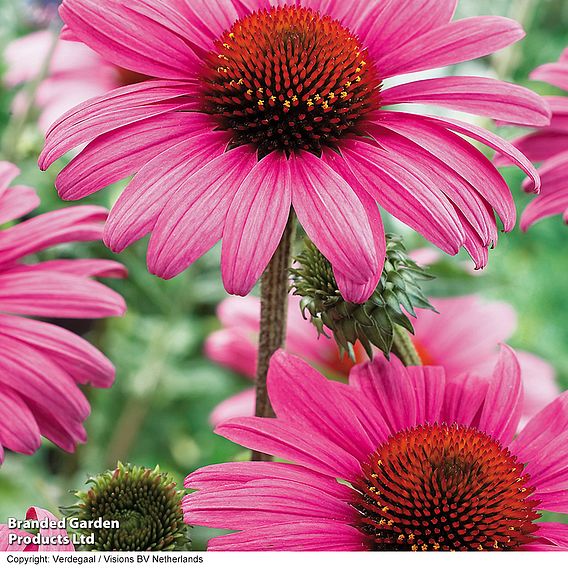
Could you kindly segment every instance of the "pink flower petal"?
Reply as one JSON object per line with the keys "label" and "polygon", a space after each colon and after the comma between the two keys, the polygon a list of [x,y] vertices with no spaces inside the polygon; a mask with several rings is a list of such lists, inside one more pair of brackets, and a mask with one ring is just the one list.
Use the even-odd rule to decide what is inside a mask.
{"label": "pink flower petal", "polygon": [[[555,131],[548,129],[544,129],[516,139],[512,141],[513,145],[532,162],[541,162],[547,160],[560,153],[568,151],[568,133]],[[512,164],[505,156],[497,155],[494,160],[495,164],[499,166],[507,166]]]}
{"label": "pink flower petal", "polygon": [[356,513],[351,505],[313,486],[307,486],[303,483],[289,480],[269,479],[256,479],[240,486],[219,486],[216,491],[196,491],[183,499],[184,519],[187,524],[213,527],[234,530],[252,530],[260,526],[299,521],[325,521],[329,519],[347,524],[355,521]]}
{"label": "pink flower petal", "polygon": [[568,92],[568,64],[565,62],[559,62],[557,63],[550,63],[540,66],[531,73],[530,78],[537,81],[542,81],[558,87]]}
{"label": "pink flower petal", "polygon": [[359,32],[362,42],[368,46],[373,57],[380,60],[386,58],[393,52],[414,40],[419,40],[421,36],[441,26],[447,25],[453,17],[458,0],[426,0],[419,2],[412,0],[386,0],[377,4],[373,10],[368,12]]}
{"label": "pink flower petal", "polygon": [[46,143],[38,162],[41,169],[45,170],[56,160],[70,150],[82,144],[87,143],[104,134],[118,128],[174,110],[182,106],[190,106],[187,100],[182,99],[194,90],[191,83],[175,81],[146,81],[141,83],[120,88],[85,102],[67,112],[55,122],[46,134]]}
{"label": "pink flower petal", "polygon": [[0,194],[0,225],[20,218],[26,215],[35,209],[39,205],[40,201],[36,192],[31,188],[21,186],[17,186],[8,189]]}
{"label": "pink flower petal", "polygon": [[421,80],[396,86],[381,92],[381,104],[388,105],[407,103],[432,104],[525,126],[547,126],[550,121],[551,113],[544,99],[528,89],[498,80],[479,77],[449,77]]}
{"label": "pink flower petal", "polygon": [[446,128],[426,118],[411,114],[398,112],[380,112],[378,123],[387,128],[395,131],[412,140],[439,158],[472,185],[479,194],[497,211],[503,222],[506,230],[512,230],[515,224],[516,214],[515,204],[510,190],[503,178],[487,158],[472,145]]}
{"label": "pink flower petal", "polygon": [[434,424],[439,422],[440,415],[444,400],[446,380],[446,373],[442,367],[425,366],[421,367],[407,367],[408,377],[415,393],[416,407],[416,424]]}
{"label": "pink flower petal", "polygon": [[293,182],[292,199],[294,209],[303,228],[318,248],[337,270],[344,274],[350,274],[355,283],[365,284],[376,275],[378,268],[382,261],[377,258],[374,239],[367,214],[360,200],[348,184],[330,167],[320,159],[307,152],[303,152],[290,158]]}
{"label": "pink flower petal", "polygon": [[151,272],[167,279],[175,277],[218,242],[222,236],[228,211],[234,197],[243,181],[254,167],[256,157],[250,147],[241,146],[218,157],[184,181],[160,214],[150,240],[148,251],[148,264]]}
{"label": "pink flower petal", "polygon": [[0,274],[0,311],[44,317],[59,318],[97,318],[123,315],[126,309],[123,298],[118,294],[102,284],[74,275],[40,270],[35,272],[31,271],[19,272],[17,270],[12,273],[8,271]]}
{"label": "pink flower petal", "polygon": [[347,486],[339,483],[333,478],[315,472],[304,467],[292,464],[264,462],[236,462],[207,466],[187,476],[184,484],[186,488],[215,492],[222,486],[239,486],[262,479],[285,481],[290,481],[319,489],[329,495],[339,499],[348,500],[352,494],[352,490]]}
{"label": "pink flower petal", "polygon": [[[26,519],[33,520],[44,521],[42,520],[58,521],[58,518],[48,511],[37,507],[30,507],[26,514]],[[40,544],[37,549],[40,552],[67,551],[75,551],[73,544]],[[68,536],[67,531],[63,529],[45,529],[41,528],[39,532],[42,537],[51,537],[60,538]]]}
{"label": "pink flower petal", "polygon": [[352,185],[359,185],[390,213],[412,228],[418,231],[444,251],[456,255],[465,239],[465,235],[452,205],[438,188],[428,186],[408,170],[408,161],[368,143],[352,140],[342,146],[342,151],[353,175],[348,181]]}
{"label": "pink flower petal", "polygon": [[471,374],[466,374],[452,378],[448,378],[443,408],[440,417],[441,420],[449,424],[455,423],[467,426],[476,426],[477,422],[475,420],[484,402],[487,391],[489,387],[488,381],[475,376]]}
{"label": "pink flower petal", "polygon": [[101,135],[92,142],[60,172],[56,180],[56,187],[61,198],[68,200],[81,199],[136,172],[155,157],[178,143],[211,129],[210,121],[204,115],[197,113],[168,113],[130,124]]}
{"label": "pink flower petal", "polygon": [[500,356],[489,385],[479,422],[478,428],[506,446],[511,442],[517,430],[523,408],[523,393],[520,366],[514,353],[509,347],[502,345]]}
{"label": "pink flower petal", "polygon": [[377,60],[376,64],[383,78],[429,69],[433,69],[479,58],[493,53],[516,42],[524,37],[524,33],[520,25],[516,21],[501,17],[481,16],[454,21],[437,27],[405,43],[393,51],[389,51]]}
{"label": "pink flower petal", "polygon": [[223,243],[221,265],[224,285],[228,293],[243,296],[248,295],[266,268],[280,242],[290,215],[292,184],[289,162],[283,154],[273,152],[257,163],[244,180],[237,192],[229,209],[223,233]]}
{"label": "pink flower petal", "polygon": [[115,372],[112,363],[87,341],[65,329],[51,324],[19,317],[0,315],[0,343],[2,337],[8,335],[41,352],[65,371],[77,382],[83,384],[89,384],[101,388],[108,388],[113,384]]}
{"label": "pink flower petal", "polygon": [[532,179],[534,186],[533,190],[535,193],[539,191],[541,186],[539,175],[532,163],[516,148],[511,144],[498,136],[483,128],[454,119],[437,117],[424,117],[428,120],[432,121],[448,129],[472,138],[505,155],[516,165],[521,169]]}
{"label": "pink flower petal", "polygon": [[30,455],[34,453],[39,447],[41,443],[39,429],[32,414],[27,406],[20,396],[6,385],[4,385],[0,392],[0,415],[4,418],[0,422],[0,442],[2,446],[17,452]]}
{"label": "pink flower petal", "polygon": [[70,27],[74,35],[106,59],[118,66],[150,76],[174,79],[181,79],[189,77],[199,64],[199,59],[191,48],[187,37],[183,38],[183,28],[179,24],[183,19],[183,14],[178,14],[175,22],[176,12],[172,5],[160,0],[152,0],[152,4],[144,0],[131,0],[127,5],[119,0],[108,0],[102,5],[95,0],[64,0],[60,9],[60,15],[66,25]]}
{"label": "pink flower petal", "polygon": [[9,162],[4,161],[0,161],[0,197],[15,178],[19,175],[20,171],[15,165]]}
{"label": "pink flower petal", "polygon": [[228,140],[225,133],[208,133],[181,141],[167,149],[143,166],[118,199],[111,212],[104,231],[104,243],[115,252],[120,252],[153,230],[160,215],[175,194],[184,191],[191,176],[223,154]]}
{"label": "pink flower petal", "polygon": [[[242,330],[235,328],[218,330],[207,337],[204,350],[206,356],[211,360],[222,366],[230,369],[248,378],[254,378],[256,374],[257,356],[256,348],[250,336]],[[231,398],[217,406],[210,419],[214,425],[221,421],[220,416],[228,418],[238,416],[233,414],[233,409],[254,409],[254,404],[245,400],[243,392],[243,398],[235,399],[234,407]],[[239,416],[251,416],[253,412],[241,414]],[[230,416],[225,415],[230,411]]]}
{"label": "pink flower petal", "polygon": [[349,480],[360,473],[360,462],[349,453],[329,440],[313,432],[305,433],[299,430],[296,424],[290,424],[281,420],[251,417],[235,419],[217,426],[216,433],[236,443],[257,451],[280,457],[308,467],[318,472],[335,477],[339,476]]}
{"label": "pink flower petal", "polygon": [[[228,420],[244,417],[251,417],[255,415],[256,397],[256,392],[253,387],[252,389],[247,389],[233,396],[228,398],[216,406],[211,413],[209,419],[210,424],[215,427]],[[252,350],[254,350],[251,345]]]}
{"label": "pink flower petal", "polygon": [[52,272],[57,272],[79,276],[87,278],[93,277],[108,278],[125,278],[129,275],[125,266],[115,261],[102,259],[61,259],[41,262],[31,265],[20,265],[16,268],[10,270],[11,273],[17,272],[46,270]]}
{"label": "pink flower petal", "polygon": [[272,357],[267,382],[269,397],[277,417],[294,425],[308,438],[313,432],[348,452],[362,462],[373,452],[376,446],[366,433],[359,419],[360,412],[350,397],[350,390],[343,385],[329,380],[317,372],[305,362],[280,350]]}
{"label": "pink flower petal", "polygon": [[367,538],[355,528],[346,524],[332,521],[305,521],[299,522],[273,525],[265,527],[256,527],[252,530],[237,533],[214,538],[208,542],[208,551],[232,551],[236,552],[255,551],[359,551],[368,550]]}
{"label": "pink flower petal", "polygon": [[563,551],[568,550],[568,525],[563,523],[549,522],[539,522],[538,525],[538,530],[534,535],[539,538],[540,542],[532,543],[523,548],[527,550],[546,551]]}

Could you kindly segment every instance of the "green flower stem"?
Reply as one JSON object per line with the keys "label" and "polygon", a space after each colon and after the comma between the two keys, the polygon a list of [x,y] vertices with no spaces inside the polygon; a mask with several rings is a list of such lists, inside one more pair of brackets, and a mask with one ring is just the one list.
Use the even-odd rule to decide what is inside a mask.
{"label": "green flower stem", "polygon": [[[262,278],[261,285],[261,314],[256,385],[256,417],[273,417],[274,415],[267,393],[266,380],[270,359],[275,352],[284,346],[286,333],[288,305],[289,281],[289,270],[291,262],[292,246],[295,233],[295,217],[292,211],[289,220],[279,245]],[[253,452],[252,461],[270,461],[272,457],[259,452]]]}
{"label": "green flower stem", "polygon": [[422,366],[422,361],[412,341],[408,332],[400,326],[394,326],[394,335],[392,351],[402,362],[406,366]]}

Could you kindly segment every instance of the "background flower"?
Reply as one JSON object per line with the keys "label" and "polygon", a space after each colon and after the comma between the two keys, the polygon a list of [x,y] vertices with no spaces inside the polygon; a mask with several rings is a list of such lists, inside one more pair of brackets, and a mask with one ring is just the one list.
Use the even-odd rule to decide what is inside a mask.
{"label": "background flower", "polygon": [[[78,385],[89,384],[101,388],[108,388],[114,380],[114,369],[110,361],[83,339],[67,330],[51,323],[22,317],[31,316],[38,318],[77,318],[88,319],[123,315],[125,308],[124,300],[117,293],[95,281],[94,277],[125,277],[125,268],[116,262],[96,259],[68,259],[34,262],[29,257],[51,247],[65,243],[100,239],[107,211],[98,207],[87,206],[66,209],[45,214],[0,230],[0,415],[0,461],[4,460],[4,448],[31,455],[39,448],[42,435],[67,451],[73,451],[77,443],[87,441],[83,423],[90,411],[90,405]],[[34,190],[26,187],[7,187],[19,171],[10,163],[0,162],[0,225],[27,214],[37,206],[38,200]]]}
{"label": "background flower", "polygon": [[[542,181],[541,192],[524,211],[521,221],[521,227],[526,230],[537,221],[547,217],[559,214],[563,215],[564,222],[568,224],[568,98],[564,96],[546,96],[552,110],[552,119],[550,125],[535,132],[517,139],[514,144],[535,163],[543,163],[539,170]],[[568,49],[563,52],[558,62],[546,64],[533,71],[531,75],[532,79],[545,82],[568,92]],[[530,191],[531,183],[528,179],[522,186]],[[501,158],[500,163],[508,162]]]}
{"label": "background flower", "polygon": [[[454,379],[468,372],[489,377],[497,361],[499,346],[512,336],[517,326],[517,315],[511,306],[503,302],[488,302],[475,295],[463,297],[430,299],[439,313],[423,310],[418,310],[418,318],[414,320],[415,334],[411,338],[424,364],[443,366],[448,377]],[[223,328],[211,334],[205,344],[205,352],[209,358],[251,379],[255,378],[260,308],[260,302],[256,297],[228,298],[219,306],[218,315]],[[336,379],[346,379],[353,364],[347,356],[341,357],[335,341],[318,335],[316,328],[302,317],[298,298],[290,297],[287,343],[287,351],[300,356],[327,376]],[[523,409],[523,422],[534,415],[560,394],[552,366],[537,356],[519,351],[518,355],[525,394]],[[255,389],[248,389],[217,405],[211,416],[212,425],[217,425],[230,418],[254,415]],[[367,359],[364,351],[359,344],[355,354],[359,364]]]}
{"label": "background flower", "polygon": [[[540,98],[527,89],[492,79],[476,77],[448,77],[418,81],[383,89],[382,82],[387,78],[468,61],[493,53],[518,41],[525,34],[515,21],[497,17],[481,17],[452,21],[457,0],[409,2],[401,12],[398,0],[368,3],[358,0],[322,4],[314,0],[274,7],[266,0],[256,0],[246,7],[240,2],[213,2],[203,11],[194,4],[134,1],[127,6],[117,0],[64,0],[60,13],[66,24],[63,37],[79,39],[113,64],[159,79],[120,89],[86,103],[65,114],[47,133],[46,144],[39,161],[43,170],[73,147],[89,144],[59,175],[56,184],[63,199],[79,199],[131,174],[137,174],[110,213],[104,241],[117,252],[151,232],[148,257],[150,271],[164,278],[174,278],[222,238],[222,273],[227,292],[248,295],[269,261],[284,231],[291,205],[310,238],[332,263],[343,295],[350,301],[367,300],[380,275],[385,251],[384,232],[377,204],[452,255],[465,247],[479,268],[486,266],[488,247],[497,242],[496,212],[508,231],[516,224],[514,203],[504,180],[486,158],[460,135],[465,135],[505,154],[531,176],[536,190],[540,182],[530,162],[506,141],[477,126],[455,120],[387,110],[386,105],[429,103],[517,124],[536,126],[548,124],[549,110]],[[289,26],[301,32],[293,56],[287,47]],[[264,79],[253,78],[261,60]]]}
{"label": "background flower", "polygon": [[531,420],[515,439],[521,411],[522,389],[519,367],[511,349],[504,348],[489,384],[470,376],[466,381],[447,378],[441,367],[405,367],[397,360],[378,359],[352,369],[349,387],[329,381],[300,360],[280,352],[273,357],[268,380],[269,394],[277,419],[241,418],[220,425],[216,432],[242,445],[280,457],[290,463],[239,463],[212,465],[187,476],[186,487],[199,490],[183,499],[186,523],[201,524],[239,532],[211,539],[208,550],[530,550],[568,549],[568,526],[537,521],[539,509],[566,512],[567,487],[565,442],[557,437],[568,425],[567,395],[562,395]]}

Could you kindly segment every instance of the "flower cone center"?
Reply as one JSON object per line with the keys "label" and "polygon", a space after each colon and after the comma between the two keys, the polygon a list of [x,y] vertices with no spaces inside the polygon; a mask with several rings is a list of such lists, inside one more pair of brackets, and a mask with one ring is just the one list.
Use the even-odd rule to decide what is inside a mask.
{"label": "flower cone center", "polygon": [[539,503],[530,497],[535,490],[528,485],[529,477],[523,474],[524,466],[495,440],[474,428],[446,424],[420,426],[397,434],[380,447],[363,468],[364,474],[355,487],[357,491],[355,506],[361,512],[361,529],[370,536],[377,550],[465,551],[470,550],[515,550],[532,540],[532,534],[537,528],[533,521],[540,517],[534,509]]}
{"label": "flower cone center", "polygon": [[215,50],[207,56],[202,74],[202,91],[204,111],[216,117],[220,128],[232,132],[234,145],[253,144],[262,156],[276,150],[286,151],[305,150],[318,154],[324,146],[333,146],[348,133],[357,131],[357,125],[365,114],[378,108],[381,82],[367,53],[355,36],[337,21],[306,8],[287,6],[258,11],[238,21],[215,42]]}

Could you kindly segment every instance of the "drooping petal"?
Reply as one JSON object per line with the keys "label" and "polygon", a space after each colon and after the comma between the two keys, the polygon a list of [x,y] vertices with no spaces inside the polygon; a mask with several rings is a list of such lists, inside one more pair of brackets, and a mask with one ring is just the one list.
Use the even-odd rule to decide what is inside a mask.
{"label": "drooping petal", "polygon": [[243,181],[230,206],[223,233],[223,243],[221,265],[223,280],[226,290],[231,294],[245,296],[251,291],[268,264],[280,242],[289,217],[292,197],[292,180],[288,159],[282,154],[273,152],[258,162]]}
{"label": "drooping petal", "polygon": [[[214,408],[209,417],[210,424],[215,427],[228,420],[244,417],[250,417],[255,415],[256,395],[255,388],[247,389],[233,396],[226,399]],[[254,346],[250,348],[254,351]]]}
{"label": "drooping petal", "polygon": [[549,63],[541,66],[536,69],[529,75],[532,80],[542,81],[558,87],[568,92],[568,66],[566,62],[558,62],[556,63]]}
{"label": "drooping petal", "polygon": [[0,161],[0,197],[9,186],[13,179],[17,177],[20,172],[19,168],[13,164],[9,162],[4,161]]}
{"label": "drooping petal", "polygon": [[255,154],[249,147],[241,146],[218,157],[184,181],[160,214],[153,231],[148,250],[148,265],[152,273],[167,279],[175,277],[218,242],[222,236],[228,210],[238,189],[253,167],[256,160]]}
{"label": "drooping petal", "polygon": [[[27,406],[20,396],[4,384],[0,390],[0,414],[3,418],[0,422],[0,444],[4,447],[16,452],[31,455],[39,448],[41,442],[39,429],[32,414]],[[0,345],[3,343],[0,338]]]}
{"label": "drooping petal", "polygon": [[407,169],[407,161],[365,142],[351,141],[342,145],[342,151],[351,170],[350,185],[359,185],[366,191],[385,209],[403,222],[419,232],[443,250],[453,255],[457,254],[465,239],[465,235],[451,204],[443,194],[436,188],[428,186]]}
{"label": "drooping petal", "polygon": [[16,268],[10,268],[10,273],[21,272],[39,271],[43,270],[51,272],[56,272],[91,278],[97,277],[102,278],[127,278],[128,272],[125,266],[115,261],[102,259],[62,259],[56,260],[46,261],[30,265],[20,265]]}
{"label": "drooping petal", "polygon": [[490,78],[476,77],[449,77],[421,80],[396,86],[381,92],[381,104],[388,105],[407,103],[432,104],[512,123],[527,126],[548,126],[551,114],[545,99],[526,88]]}
{"label": "drooping petal", "polygon": [[367,214],[360,200],[348,184],[330,167],[320,159],[307,152],[302,152],[290,159],[293,183],[292,198],[294,209],[302,226],[321,252],[331,263],[333,267],[343,274],[350,274],[354,282],[364,284],[374,277],[382,260],[377,259],[374,239]]}
{"label": "drooping petal", "polygon": [[31,188],[21,186],[17,186],[8,189],[4,192],[0,194],[0,225],[20,218],[34,210],[38,206],[40,201],[36,192]]}
{"label": "drooping petal", "polygon": [[472,145],[443,126],[421,116],[399,112],[380,112],[378,123],[409,138],[439,158],[471,184],[480,195],[497,211],[503,222],[506,230],[512,230],[515,224],[516,216],[515,204],[510,190],[503,178],[487,158]]}

